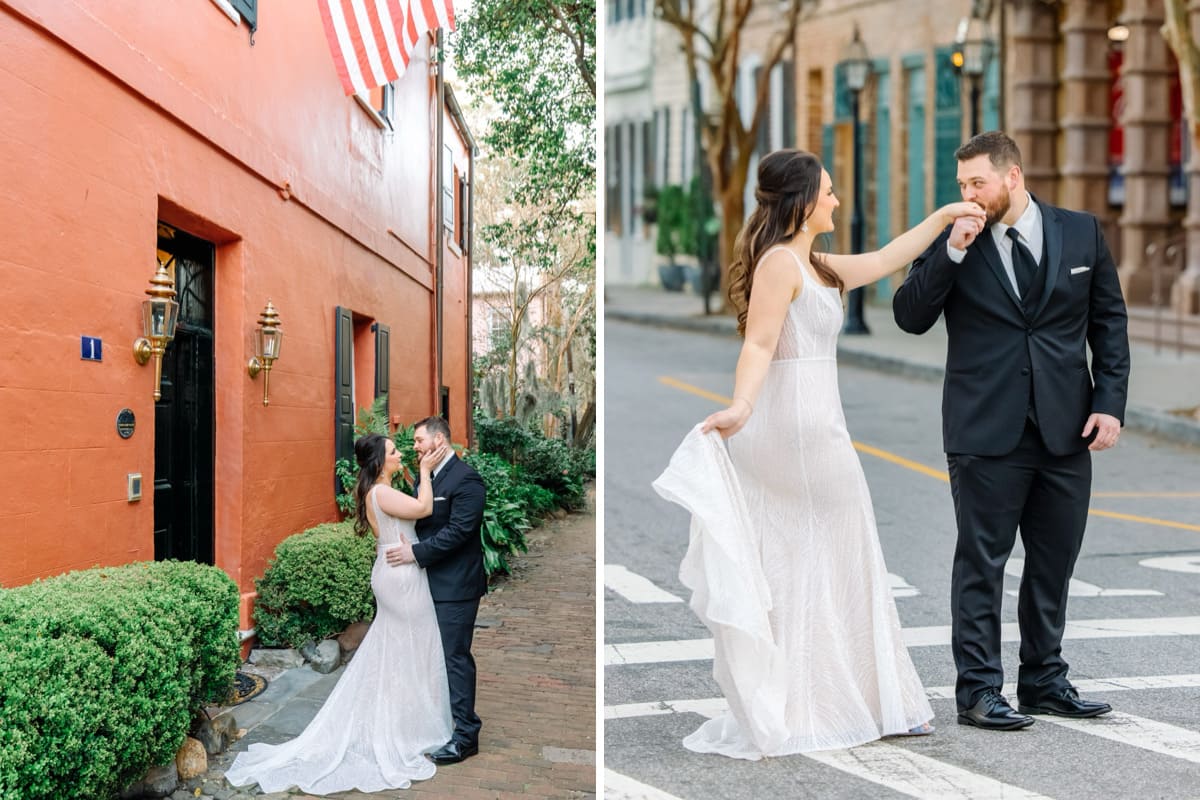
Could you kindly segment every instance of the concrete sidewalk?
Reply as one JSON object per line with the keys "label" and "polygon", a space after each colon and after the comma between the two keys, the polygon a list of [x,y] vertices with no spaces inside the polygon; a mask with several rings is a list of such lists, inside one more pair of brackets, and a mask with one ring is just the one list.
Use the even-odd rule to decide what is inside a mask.
{"label": "concrete sidewalk", "polygon": [[[513,575],[496,582],[481,604],[473,647],[478,669],[477,711],[483,721],[479,754],[455,765],[440,767],[432,780],[414,783],[409,789],[375,793],[347,792],[329,796],[346,800],[362,798],[422,798],[426,800],[480,800],[594,798],[596,793],[595,505],[590,502],[588,511],[549,521],[528,534],[530,553],[512,558]],[[213,758],[200,791],[216,800],[309,798],[300,791],[255,795],[254,788],[231,789],[222,777],[238,752],[255,742],[277,743],[295,737],[311,721],[345,668],[324,676],[302,666],[277,676],[260,696],[227,710],[248,733],[227,752]]]}
{"label": "concrete sidewalk", "polygon": [[[1131,374],[1125,423],[1128,428],[1170,439],[1175,442],[1200,446],[1200,418],[1177,413],[1200,407],[1200,352],[1184,350],[1181,354],[1166,346],[1157,354],[1153,346],[1131,342]],[[889,306],[867,305],[864,315],[871,331],[870,335],[840,337],[837,355],[841,363],[932,381],[943,380],[947,333],[941,321],[921,337],[905,333],[896,326]],[[736,336],[736,318],[725,314],[703,315],[703,298],[689,293],[668,292],[656,287],[605,286],[603,312],[606,319],[732,336]]]}

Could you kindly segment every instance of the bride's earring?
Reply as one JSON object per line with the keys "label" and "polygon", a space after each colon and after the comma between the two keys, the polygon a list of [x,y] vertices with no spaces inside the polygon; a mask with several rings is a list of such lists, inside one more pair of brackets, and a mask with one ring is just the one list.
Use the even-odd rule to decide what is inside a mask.
{"label": "bride's earring", "polygon": [[808,230],[808,226],[806,222],[804,224],[803,222],[800,230],[803,232],[807,232]]}

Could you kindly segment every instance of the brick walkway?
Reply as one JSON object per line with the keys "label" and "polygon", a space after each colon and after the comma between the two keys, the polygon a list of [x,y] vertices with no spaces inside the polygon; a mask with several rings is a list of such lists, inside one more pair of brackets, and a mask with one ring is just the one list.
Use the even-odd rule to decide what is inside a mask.
{"label": "brick walkway", "polygon": [[[348,792],[329,796],[341,800],[372,798],[415,798],[421,800],[508,800],[518,798],[594,798],[596,794],[595,737],[596,726],[595,623],[595,514],[590,502],[588,511],[548,522],[528,534],[530,553],[512,558],[513,576],[498,581],[481,603],[473,647],[478,673],[476,710],[483,721],[479,754],[459,764],[441,767],[432,780],[414,783],[410,789],[374,793]],[[320,676],[303,667],[281,677],[307,685],[273,710],[264,702],[272,717],[246,739],[276,741],[289,738],[309,721],[334,684],[337,676]],[[236,753],[228,752],[212,760],[202,796],[242,797],[245,790],[231,790],[220,777]],[[255,796],[260,800],[303,800],[311,796],[297,791]],[[252,726],[257,713],[241,707],[233,712]],[[266,733],[274,724],[293,731],[288,737]],[[224,791],[208,794],[218,781]]]}

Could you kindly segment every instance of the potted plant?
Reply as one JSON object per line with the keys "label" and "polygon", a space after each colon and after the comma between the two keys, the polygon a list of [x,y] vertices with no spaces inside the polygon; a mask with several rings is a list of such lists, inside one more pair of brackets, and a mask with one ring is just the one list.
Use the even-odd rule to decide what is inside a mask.
{"label": "potted plant", "polygon": [[676,261],[677,256],[685,252],[688,242],[684,235],[688,224],[687,201],[682,187],[677,185],[667,185],[659,191],[657,199],[657,222],[656,253],[666,257],[666,263],[659,263],[658,270],[660,283],[666,291],[683,291],[687,277],[684,267]]}

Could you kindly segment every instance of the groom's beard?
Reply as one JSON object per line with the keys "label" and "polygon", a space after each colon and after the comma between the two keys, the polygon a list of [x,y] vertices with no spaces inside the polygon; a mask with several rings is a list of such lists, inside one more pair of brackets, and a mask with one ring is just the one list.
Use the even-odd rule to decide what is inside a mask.
{"label": "groom's beard", "polygon": [[986,225],[989,227],[1003,219],[1010,209],[1011,205],[1009,195],[1005,192],[992,204],[982,204],[986,214]]}

